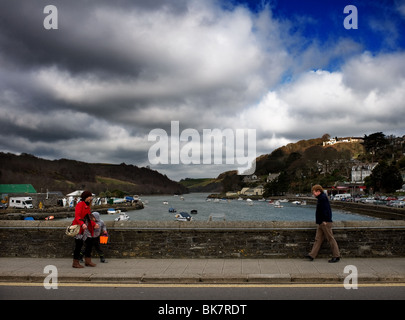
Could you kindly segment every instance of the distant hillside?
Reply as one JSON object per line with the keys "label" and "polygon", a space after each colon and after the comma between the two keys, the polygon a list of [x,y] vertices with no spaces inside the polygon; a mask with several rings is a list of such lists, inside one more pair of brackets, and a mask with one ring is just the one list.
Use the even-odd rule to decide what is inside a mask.
{"label": "distant hillside", "polygon": [[[284,177],[288,178],[287,184],[286,188],[293,187],[303,191],[322,178],[322,183],[327,184],[337,179],[347,180],[350,175],[352,163],[351,159],[355,158],[364,153],[364,147],[360,142],[350,143],[343,143],[330,146],[322,146],[323,142],[328,139],[328,135],[323,136],[325,137],[306,140],[301,140],[295,143],[291,143],[279,148],[268,154],[262,155],[256,158],[256,168],[255,175],[260,177],[255,184],[266,185],[266,179],[269,173],[276,173],[285,172]],[[201,192],[224,193],[228,191],[240,190],[244,187],[250,186],[252,182],[244,182],[244,176],[239,176],[236,171],[229,171],[220,174],[217,178],[209,179],[195,179],[187,178],[179,182],[186,187],[192,192]]]}
{"label": "distant hillside", "polygon": [[[193,192],[201,192],[224,193],[228,191],[238,191],[245,187],[249,187],[263,185],[267,195],[283,194],[287,192],[296,193],[309,193],[312,185],[319,184],[327,187],[351,181],[351,171],[353,166],[362,163],[388,162],[387,170],[393,166],[404,175],[405,167],[405,137],[386,136],[379,132],[362,138],[331,138],[327,133],[319,138],[304,140],[288,144],[275,150],[269,154],[265,154],[256,158],[255,178],[239,176],[235,170],[222,173],[216,178],[210,179],[185,179],[179,182]],[[377,191],[380,181],[375,179],[375,185],[369,185]],[[272,181],[268,182],[269,173],[275,174]],[[397,185],[392,187],[398,189]]]}
{"label": "distant hillside", "polygon": [[180,181],[183,186],[187,187],[190,192],[199,192],[220,193],[225,192],[231,190],[240,190],[243,185],[242,182],[242,178],[245,176],[239,176],[236,171],[229,171],[220,174],[217,178],[205,178],[197,179],[187,178]]}
{"label": "distant hillside", "polygon": [[344,163],[348,164],[350,160],[357,157],[365,152],[364,146],[360,142],[336,144],[331,146],[322,146],[323,141],[326,141],[326,137],[306,140],[301,140],[295,143],[288,144],[275,150],[270,154],[260,156],[256,160],[256,175],[268,175],[269,172],[274,173],[289,170],[312,170],[317,171],[317,164],[330,163],[331,165],[328,171],[331,171],[332,166],[336,169],[337,162],[341,165]]}
{"label": "distant hillside", "polygon": [[55,160],[52,161],[39,158],[29,154],[23,154],[19,156],[9,153],[4,153],[0,152],[0,182],[3,184],[32,184],[37,191],[60,191],[65,194],[78,189],[88,189],[97,194],[101,192],[109,191],[112,192],[118,190],[122,193],[127,194],[180,194],[188,192],[187,188],[156,171],[146,168],[140,168],[134,165],[120,164],[106,164],[88,163],[65,159]]}
{"label": "distant hillside", "polygon": [[208,192],[212,193],[221,192],[222,188],[221,181],[217,179],[213,178],[201,178],[195,179],[191,178],[187,178],[186,179],[182,179],[179,183],[185,187],[191,192]]}
{"label": "distant hillside", "polygon": [[[256,166],[255,175],[259,178],[253,181],[237,175],[233,172],[226,172],[221,174],[216,180],[220,182],[221,186],[221,192],[240,190],[244,187],[249,187],[253,185],[262,185],[267,187],[267,190],[271,185],[266,182],[269,173],[281,173],[281,175],[273,184],[276,189],[282,188],[283,192],[307,192],[313,184],[318,183],[325,185],[330,185],[337,181],[346,181],[350,179],[352,160],[365,153],[365,147],[359,142],[347,143],[342,143],[329,146],[323,146],[323,142],[329,140],[329,135],[325,134],[322,138],[303,140],[280,147],[269,154],[265,154],[256,158]],[[270,194],[275,193],[270,190]]]}

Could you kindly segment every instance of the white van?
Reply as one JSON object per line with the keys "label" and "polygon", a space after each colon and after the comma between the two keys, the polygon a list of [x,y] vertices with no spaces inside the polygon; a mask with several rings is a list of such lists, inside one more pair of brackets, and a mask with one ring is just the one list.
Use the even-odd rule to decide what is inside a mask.
{"label": "white van", "polygon": [[29,209],[33,208],[32,199],[32,197],[10,197],[9,203],[9,207],[28,209]]}
{"label": "white van", "polygon": [[336,194],[333,198],[333,200],[342,200],[349,199],[351,198],[351,194],[347,193],[343,194]]}

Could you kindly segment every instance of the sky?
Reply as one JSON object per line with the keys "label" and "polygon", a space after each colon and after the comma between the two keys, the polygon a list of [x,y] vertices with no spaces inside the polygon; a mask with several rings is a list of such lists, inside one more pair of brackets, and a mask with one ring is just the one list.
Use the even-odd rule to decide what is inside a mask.
{"label": "sky", "polygon": [[[165,0],[89,0],[85,1],[41,0],[0,0],[0,152],[27,153],[50,160],[65,158],[94,163],[131,164],[156,170],[177,181],[183,178],[214,177],[225,171],[249,167],[251,157],[270,153],[278,147],[301,140],[320,137],[327,133],[332,137],[362,136],[377,132],[401,136],[405,134],[405,0],[377,1],[335,0],[331,1]],[[208,133],[224,138],[215,140]]]}

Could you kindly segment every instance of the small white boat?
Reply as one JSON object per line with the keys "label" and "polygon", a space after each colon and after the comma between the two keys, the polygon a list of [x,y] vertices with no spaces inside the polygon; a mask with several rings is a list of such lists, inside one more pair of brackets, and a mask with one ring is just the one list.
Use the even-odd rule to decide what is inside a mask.
{"label": "small white boat", "polygon": [[127,201],[126,198],[113,198],[113,202],[114,204],[118,204],[125,203]]}
{"label": "small white boat", "polygon": [[292,204],[299,205],[306,205],[307,204],[306,201],[293,201]]}
{"label": "small white boat", "polygon": [[276,201],[274,204],[274,207],[277,208],[283,208],[283,207],[280,203],[280,201]]}
{"label": "small white boat", "polygon": [[163,204],[168,205],[170,203],[167,201],[163,201]]}
{"label": "small white boat", "polygon": [[116,219],[115,217],[115,221],[127,221],[131,218],[128,215],[122,212]]}
{"label": "small white boat", "polygon": [[180,213],[175,215],[176,220],[181,221],[191,221],[192,219],[191,215],[186,212],[180,212]]}
{"label": "small white boat", "polygon": [[113,208],[109,208],[108,210],[107,208],[107,213],[110,214],[114,214],[121,213],[121,210],[117,210]]}

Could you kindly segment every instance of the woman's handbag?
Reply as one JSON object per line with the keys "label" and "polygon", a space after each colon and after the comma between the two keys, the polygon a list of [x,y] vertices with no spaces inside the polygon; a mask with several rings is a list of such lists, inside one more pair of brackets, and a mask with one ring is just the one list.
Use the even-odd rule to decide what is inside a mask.
{"label": "woman's handbag", "polygon": [[80,229],[80,225],[71,225],[66,228],[65,234],[71,237],[74,237],[79,233]]}

